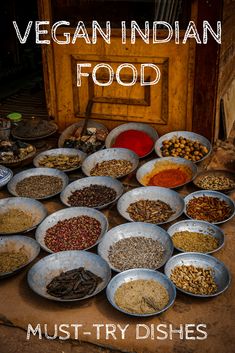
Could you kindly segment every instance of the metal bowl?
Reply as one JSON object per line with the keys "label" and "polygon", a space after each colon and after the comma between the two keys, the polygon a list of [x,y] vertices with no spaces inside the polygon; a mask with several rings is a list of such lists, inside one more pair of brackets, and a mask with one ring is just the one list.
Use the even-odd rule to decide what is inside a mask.
{"label": "metal bowl", "polygon": [[[138,317],[147,317],[157,315],[169,309],[173,304],[175,300],[176,294],[175,286],[172,283],[165,275],[160,272],[152,270],[146,269],[132,269],[120,273],[115,276],[109,283],[107,287],[106,292],[107,298],[112,306],[116,309],[122,312],[131,316]],[[114,299],[116,290],[124,283],[130,282],[134,280],[154,280],[158,282],[163,286],[164,286],[168,293],[169,297],[169,301],[166,307],[159,311],[151,314],[136,314],[128,312],[124,310],[117,306]]]}
{"label": "metal bowl", "polygon": [[192,181],[195,177],[197,173],[197,168],[195,164],[191,161],[189,161],[183,158],[169,157],[166,157],[162,158],[158,158],[150,161],[144,164],[137,170],[136,177],[139,183],[142,185],[146,186],[143,182],[142,180],[145,175],[151,173],[153,169],[157,167],[165,164],[166,165],[172,163],[172,165],[176,165],[188,167],[191,171],[192,175],[190,179],[185,183],[177,185],[177,187],[172,187],[173,189],[176,188],[183,186]]}
{"label": "metal bowl", "polygon": [[45,244],[44,240],[46,233],[47,229],[48,229],[55,225],[60,221],[74,217],[85,215],[94,218],[100,222],[101,226],[101,233],[99,237],[95,243],[91,246],[84,250],[88,250],[98,244],[101,240],[104,234],[108,229],[108,221],[106,217],[105,217],[103,213],[95,209],[86,207],[70,207],[72,208],[63,209],[53,213],[46,218],[40,225],[36,230],[35,237],[38,242],[43,249],[50,253],[54,252],[48,248]]}
{"label": "metal bowl", "polygon": [[[184,231],[195,232],[200,233],[204,235],[208,235],[212,236],[216,239],[218,240],[218,247],[214,250],[207,252],[208,254],[216,252],[224,246],[224,234],[222,230],[218,227],[217,226],[204,221],[188,220],[184,220],[174,224],[168,228],[167,232],[170,236],[172,238],[175,233]],[[184,250],[175,246],[176,249],[181,252],[185,252]]]}
{"label": "metal bowl", "polygon": [[176,255],[169,259],[165,266],[164,272],[168,278],[170,278],[171,272],[176,266],[180,266],[184,265],[188,266],[192,265],[196,267],[208,268],[212,268],[213,272],[214,279],[218,287],[217,292],[207,295],[195,294],[184,290],[176,286],[178,290],[186,294],[196,297],[207,298],[216,296],[222,293],[229,287],[231,279],[230,272],[226,267],[223,262],[214,257],[210,255],[192,252],[187,252],[189,253],[184,253]]}
{"label": "metal bowl", "polygon": [[111,177],[103,177],[96,176],[92,177],[88,177],[77,180],[69,184],[63,191],[60,195],[61,200],[63,204],[67,206],[72,207],[71,206],[68,201],[68,200],[70,196],[74,191],[79,190],[92,185],[101,185],[109,187],[115,190],[117,195],[115,199],[111,202],[109,202],[100,206],[94,207],[94,208],[98,209],[102,209],[107,207],[107,206],[116,202],[122,194],[124,190],[124,188],[121,182]]}
{"label": "metal bowl", "polygon": [[15,175],[8,184],[7,186],[10,193],[15,196],[19,196],[16,190],[16,187],[19,182],[29,177],[34,176],[39,176],[44,175],[58,177],[62,180],[63,184],[63,185],[62,189],[58,192],[45,197],[37,198],[35,198],[39,200],[42,199],[47,199],[52,197],[58,194],[68,185],[69,181],[69,179],[67,175],[63,172],[59,170],[51,168],[33,168],[21,172]]}
{"label": "metal bowl", "polygon": [[131,203],[136,202],[140,200],[159,200],[164,202],[168,204],[172,209],[175,213],[166,221],[157,224],[163,224],[168,223],[176,219],[183,213],[184,207],[184,201],[182,197],[175,191],[167,188],[152,186],[147,187],[141,187],[133,189],[125,193],[121,197],[118,201],[117,206],[118,211],[123,217],[129,221],[134,222],[128,214],[127,209]]}
{"label": "metal bowl", "polygon": [[[231,191],[235,190],[235,173],[230,172],[225,170],[209,170],[201,172],[197,175],[193,182],[195,186],[196,186],[201,189],[205,189],[200,186],[199,187],[199,182],[204,178],[208,176],[221,176],[230,178],[234,183],[234,186],[228,189],[221,190],[217,189],[213,189],[214,192],[215,191],[226,193],[233,192]],[[207,188],[208,190],[213,190],[212,189],[209,189]]]}
{"label": "metal bowl", "polygon": [[206,155],[198,161],[197,161],[193,163],[197,163],[200,162],[209,156],[212,150],[212,146],[208,139],[207,139],[203,136],[192,132],[186,131],[173,131],[162,136],[156,141],[155,146],[155,151],[158,156],[164,158],[161,151],[162,143],[165,140],[169,140],[174,137],[179,137],[181,136],[187,139],[194,140],[192,141],[197,141],[203,145],[203,146],[207,147],[208,151],[209,151],[207,155]]}
{"label": "metal bowl", "polygon": [[80,168],[83,161],[86,158],[87,154],[77,149],[69,148],[56,148],[58,149],[53,149],[46,151],[42,152],[35,157],[33,161],[34,166],[38,168],[42,167],[44,167],[40,165],[40,160],[47,156],[56,156],[61,155],[72,156],[76,156],[80,158],[80,162],[77,166],[67,169],[62,169],[51,167],[54,169],[58,169],[63,171],[64,172],[68,172],[76,170]]}
{"label": "metal bowl", "polygon": [[155,129],[149,125],[147,124],[142,123],[138,123],[132,122],[134,123],[128,123],[122,124],[113,129],[108,135],[105,142],[106,148],[111,148],[114,143],[116,139],[122,132],[130,130],[134,130],[141,131],[146,133],[150,136],[153,141],[153,148],[148,153],[141,157],[142,158],[143,158],[150,154],[154,149],[154,144],[159,137]]}
{"label": "metal bowl", "polygon": [[216,222],[211,222],[209,223],[217,224],[221,224],[226,222],[231,219],[232,219],[235,214],[235,204],[233,200],[229,197],[221,192],[213,191],[201,190],[203,191],[197,191],[190,194],[184,198],[185,205],[184,212],[187,217],[191,219],[194,219],[188,215],[187,212],[187,206],[190,200],[196,197],[208,196],[211,197],[219,198],[219,199],[224,201],[229,205],[232,210],[232,212],[230,216],[226,219],[222,221]]}
{"label": "metal bowl", "polygon": [[0,188],[1,188],[7,184],[11,179],[13,176],[13,172],[8,168],[2,165],[0,165]]}
{"label": "metal bowl", "polygon": [[17,252],[23,249],[26,254],[28,257],[28,261],[16,269],[12,271],[5,273],[0,273],[0,278],[8,277],[9,276],[13,275],[19,271],[33,261],[38,255],[40,251],[40,247],[38,243],[33,239],[29,237],[20,235],[16,235],[11,237],[5,236],[1,236],[0,239],[0,253],[4,252],[13,251]]}
{"label": "metal bowl", "polygon": [[[40,202],[36,200],[30,198],[18,197],[12,197],[8,198],[5,198],[0,200],[0,214],[4,214],[5,213],[10,209],[18,209],[26,212],[27,213],[32,215],[33,219],[33,225],[29,228],[23,229],[19,232],[26,232],[31,230],[37,227],[47,215],[47,211],[43,204]],[[2,235],[7,235],[17,233],[7,232],[1,232]]]}
{"label": "metal bowl", "polygon": [[122,177],[132,172],[137,168],[139,161],[137,154],[136,154],[130,150],[123,148],[112,148],[108,149],[105,149],[94,153],[86,158],[82,165],[82,170],[85,175],[90,176],[90,172],[93,167],[98,163],[109,160],[126,160],[131,162],[132,164],[132,168],[130,172],[121,176]]}
{"label": "metal bowl", "polygon": [[[89,252],[83,251],[64,251],[47,256],[40,260],[29,270],[27,278],[29,286],[34,292],[43,297],[52,300],[62,302],[67,302],[78,301],[86,299],[91,297],[97,294],[105,288],[110,280],[111,276],[111,271],[107,263],[99,256],[95,254]],[[97,275],[103,279],[103,282],[98,285],[94,293],[83,298],[77,299],[63,299],[49,295],[47,292],[46,287],[51,281],[54,277],[59,275],[62,272],[78,268],[83,267]]]}
{"label": "metal bowl", "polygon": [[136,237],[144,237],[159,241],[164,248],[164,255],[162,261],[156,269],[161,268],[172,255],[173,251],[173,244],[169,236],[166,231],[159,227],[155,225],[147,223],[141,222],[130,223],[122,224],[113,228],[106,233],[102,239],[98,246],[98,251],[99,255],[107,261],[112,269],[117,272],[122,272],[113,266],[110,262],[108,256],[110,247],[120,240],[125,238]]}

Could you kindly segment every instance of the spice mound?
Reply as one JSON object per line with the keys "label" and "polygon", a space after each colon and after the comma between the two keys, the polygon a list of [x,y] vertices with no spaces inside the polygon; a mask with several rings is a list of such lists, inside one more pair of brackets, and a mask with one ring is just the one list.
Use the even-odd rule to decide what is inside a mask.
{"label": "spice mound", "polygon": [[126,311],[130,313],[139,314],[152,314],[157,312],[161,310],[166,307],[169,301],[169,296],[167,290],[158,282],[154,280],[135,280],[122,284],[116,291],[114,297],[115,302],[117,306]]}
{"label": "spice mound", "polygon": [[94,245],[99,237],[101,233],[101,225],[99,221],[94,218],[88,216],[82,215],[83,216],[74,217],[60,221],[49,229],[47,229],[44,240],[45,244],[48,248],[54,252],[69,250],[82,250],[90,247]]}
{"label": "spice mound", "polygon": [[208,154],[209,151],[207,147],[202,144],[198,141],[187,139],[182,136],[178,137],[174,137],[168,140],[163,140],[161,149],[163,157],[173,156],[174,157],[181,157],[191,161],[196,162],[198,161]]}
{"label": "spice mound", "polygon": [[217,285],[216,284],[213,276],[213,272],[212,268],[208,268],[196,267],[192,265],[187,266],[183,265],[181,266],[176,266],[171,273],[170,277],[174,284],[178,287],[184,290],[194,294],[204,295],[208,295],[216,293],[217,289]]}
{"label": "spice mound", "polygon": [[128,131],[124,131],[118,135],[112,147],[126,148],[131,150],[135,152],[139,157],[142,157],[146,155],[151,152],[152,148],[153,148],[154,142],[151,138],[146,132],[137,130],[126,130]]}
{"label": "spice mound", "polygon": [[63,182],[61,178],[53,176],[45,175],[37,175],[33,176],[27,177],[26,178],[18,182],[16,186],[16,193],[20,196],[24,197],[37,198],[35,199],[41,198],[48,197],[55,194],[60,192],[62,190],[63,186]]}
{"label": "spice mound", "polygon": [[136,268],[143,268],[156,269],[160,267],[162,263],[164,254],[164,247],[159,241],[151,239],[146,237],[136,236],[122,239],[116,242],[109,250],[108,258],[113,267],[121,271]]}
{"label": "spice mound", "polygon": [[21,231],[25,231],[33,226],[34,220],[31,214],[19,209],[15,208],[11,208],[2,213],[0,213],[0,233],[16,233]]}
{"label": "spice mound", "polygon": [[181,231],[182,232],[177,232],[172,236],[172,240],[175,247],[184,251],[189,252],[198,252],[205,253],[210,252],[218,248],[219,244],[219,240],[212,236],[212,235],[200,233],[199,232]]}
{"label": "spice mound", "polygon": [[61,272],[61,274],[53,278],[53,279],[47,286],[47,293],[52,296],[67,300],[77,299],[81,299],[85,297],[93,294],[97,288],[97,286],[104,280],[90,271],[85,269],[83,266],[77,269],[73,269],[65,272]]}
{"label": "spice mound", "polygon": [[188,216],[194,219],[207,221],[213,223],[220,222],[225,220],[229,218],[232,213],[232,209],[231,208],[225,201],[220,199],[216,197],[204,196],[200,196],[202,197],[195,197],[189,201],[186,207],[186,209]]}
{"label": "spice mound", "polygon": [[191,180],[192,176],[192,172],[190,168],[186,166],[174,163],[165,162],[167,163],[162,162],[161,164],[157,163],[156,164],[152,171],[144,176],[141,181],[143,185],[150,186],[156,186],[172,188],[182,185]]}
{"label": "spice mound", "polygon": [[203,189],[214,190],[221,190],[221,191],[230,189],[235,188],[235,181],[230,178],[225,176],[208,175],[203,177],[202,177],[198,180],[197,185],[198,186]]}
{"label": "spice mound", "polygon": [[79,167],[81,163],[81,160],[79,156],[69,155],[65,155],[61,154],[59,155],[46,155],[42,157],[39,161],[39,166],[42,167],[55,168],[61,170],[65,170]]}
{"label": "spice mound", "polygon": [[18,250],[20,251],[14,251],[0,252],[0,273],[6,273],[15,271],[17,269],[27,263],[29,259],[27,255],[23,250],[23,249]]}
{"label": "spice mound", "polygon": [[131,162],[127,160],[118,160],[112,159],[114,160],[106,160],[96,164],[91,170],[90,173],[91,176],[110,176],[116,178],[121,177],[131,172],[133,166]]}
{"label": "spice mound", "polygon": [[73,191],[71,195],[68,198],[68,203],[72,206],[76,206],[83,207],[81,206],[90,207],[96,207],[104,205],[113,201],[116,199],[117,194],[115,190],[111,188],[104,185],[100,185],[94,184],[84,188]]}
{"label": "spice mound", "polygon": [[152,223],[159,223],[166,222],[174,213],[174,212],[170,206],[166,203],[160,200],[151,200],[145,199],[147,200],[140,200],[130,204],[128,208],[127,207],[127,211],[132,220],[137,221]]}

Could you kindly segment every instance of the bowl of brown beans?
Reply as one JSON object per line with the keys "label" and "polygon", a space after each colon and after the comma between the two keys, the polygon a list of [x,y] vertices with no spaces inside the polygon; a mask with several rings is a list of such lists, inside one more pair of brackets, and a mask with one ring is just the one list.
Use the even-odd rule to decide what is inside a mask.
{"label": "bowl of brown beans", "polygon": [[109,177],[87,177],[75,181],[69,184],[63,191],[60,196],[61,200],[66,206],[73,207],[90,207],[98,209],[102,209],[113,203],[117,201],[122,194],[124,189],[122,183],[116,179]]}
{"label": "bowl of brown beans", "polygon": [[173,242],[175,249],[181,252],[188,252],[213,253],[217,251],[223,247],[224,243],[224,234],[222,230],[217,226],[213,224],[204,221],[188,220],[184,220],[174,224],[168,228],[167,232],[170,236]]}
{"label": "bowl of brown beans", "polygon": [[164,135],[156,141],[155,146],[155,151],[159,157],[179,157],[184,158],[193,162],[196,163],[201,161],[208,157],[211,152],[212,148],[211,143],[203,136],[192,132],[186,131],[174,131]]}
{"label": "bowl of brown beans", "polygon": [[86,207],[70,207],[72,208],[63,209],[48,216],[40,225],[37,229],[35,235],[36,239],[44,250],[51,253],[55,252],[71,250],[86,250],[91,248],[100,242],[104,234],[108,229],[108,220],[103,214],[103,213],[95,209]]}
{"label": "bowl of brown beans", "polygon": [[40,251],[40,247],[38,243],[32,238],[20,235],[14,235],[10,237],[4,236],[0,236],[0,278],[6,277],[15,274],[34,260],[38,255]]}
{"label": "bowl of brown beans", "polygon": [[134,171],[137,167],[139,162],[139,158],[136,153],[130,150],[123,148],[108,148],[110,149],[105,149],[92,154],[85,159],[82,165],[82,169],[85,175],[90,176],[109,176],[115,178],[120,178],[129,174]]}
{"label": "bowl of brown beans", "polygon": [[186,253],[178,254],[169,259],[165,266],[164,271],[166,275],[173,283],[179,291],[192,296],[203,298],[213,297],[223,293],[229,286],[231,281],[231,276],[229,271],[226,267],[225,264],[216,258],[210,255],[192,252],[188,252]]}
{"label": "bowl of brown beans", "polygon": [[192,219],[206,221],[210,223],[216,224],[220,224],[225,222],[229,220],[234,216],[235,212],[235,206],[234,202],[231,198],[224,194],[216,191],[211,191],[203,190],[201,191],[197,191],[186,196],[184,200],[185,202],[185,207],[184,212],[186,216]]}
{"label": "bowl of brown beans", "polygon": [[144,222],[156,224],[162,224],[170,222],[176,219],[183,213],[184,207],[184,201],[182,197],[175,191],[167,188],[152,186],[146,187],[141,187],[133,189],[129,191],[122,195],[118,201],[117,206],[118,211],[120,215],[129,221],[136,222]]}
{"label": "bowl of brown beans", "polygon": [[230,172],[225,170],[209,170],[199,173],[193,181],[194,185],[201,189],[217,191],[227,193],[232,192],[235,188],[235,173]]}

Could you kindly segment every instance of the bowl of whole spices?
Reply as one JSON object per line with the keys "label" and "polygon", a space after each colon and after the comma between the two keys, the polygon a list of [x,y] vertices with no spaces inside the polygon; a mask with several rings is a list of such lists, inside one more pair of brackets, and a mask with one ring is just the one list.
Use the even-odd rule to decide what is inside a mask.
{"label": "bowl of whole spices", "polygon": [[224,243],[224,234],[222,230],[217,226],[204,221],[186,220],[175,223],[170,227],[169,227],[167,231],[171,238],[176,249],[182,252],[194,252],[209,253],[213,253],[217,251],[223,247]]}
{"label": "bowl of whole spices", "polygon": [[230,273],[223,262],[210,255],[199,253],[189,252],[176,255],[169,259],[165,266],[164,270],[167,277],[175,284],[176,288],[186,294],[193,296],[205,298],[217,296],[225,291],[229,287],[231,279]]}
{"label": "bowl of whole spices", "polygon": [[142,187],[133,189],[129,191],[122,195],[118,201],[117,208],[119,213],[126,219],[133,222],[144,222],[158,224],[163,224],[172,221],[176,219],[183,213],[184,207],[184,200],[178,193],[173,190],[166,188],[151,186],[147,187]]}
{"label": "bowl of whole spices", "polygon": [[129,174],[134,171],[137,167],[139,162],[139,158],[135,153],[130,150],[123,148],[111,148],[109,149],[101,150],[91,155],[86,158],[82,165],[82,169],[85,175],[90,176],[109,176],[115,178],[120,178]]}
{"label": "bowl of whole spices", "polygon": [[63,172],[59,170],[51,168],[33,168],[21,172],[15,175],[8,184],[8,190],[11,194],[15,196],[28,197],[40,200],[52,197],[60,193],[68,184],[69,180],[67,175]]}
{"label": "bowl of whole spices", "polygon": [[235,205],[232,199],[226,195],[222,193],[214,191],[198,191],[193,193],[192,193],[185,197],[185,209],[184,211],[187,217],[193,219],[206,221],[215,224],[220,224],[225,222],[229,220],[234,216],[235,210]]}
{"label": "bowl of whole spices", "polygon": [[124,189],[122,183],[116,179],[109,177],[87,177],[75,181],[69,184],[63,191],[60,196],[61,200],[64,204],[68,206],[79,207],[90,207],[100,209],[102,209],[113,203],[117,201],[122,194]]}
{"label": "bowl of whole spices", "polygon": [[108,220],[101,212],[95,209],[86,207],[72,207],[67,209],[63,209],[48,216],[40,225],[37,229],[35,235],[36,239],[44,250],[51,253],[56,252],[70,250],[87,250],[99,243],[103,235],[108,229]]}
{"label": "bowl of whole spices", "polygon": [[158,186],[162,187],[173,188],[180,187],[192,181],[196,175],[197,171],[196,165],[192,162],[188,160],[182,158],[170,157],[165,157],[152,160],[144,164],[137,170],[136,177],[139,183],[145,186]]}
{"label": "bowl of whole spices", "polygon": [[157,271],[146,269],[131,269],[117,274],[109,283],[106,290],[107,299],[114,308],[128,315],[142,317],[157,315],[169,309],[173,304],[175,300],[176,294],[175,286],[172,283],[165,275]]}
{"label": "bowl of whole spices", "polygon": [[168,259],[172,256],[173,250],[173,245],[169,236],[166,231],[156,225],[140,222],[133,223],[122,224],[109,230],[104,236],[98,246],[98,254],[107,261],[112,269],[119,272],[135,268],[147,268],[155,270],[163,266]]}
{"label": "bowl of whole spices", "polygon": [[82,162],[86,158],[87,154],[77,149],[63,148],[56,148],[58,149],[54,149],[47,151],[42,152],[35,157],[33,161],[35,167],[42,167],[53,168],[61,170],[65,172],[68,172],[73,171],[81,167]]}
{"label": "bowl of whole spices", "polygon": [[87,299],[97,294],[105,288],[110,280],[111,276],[111,271],[106,261],[99,256],[90,252],[82,251],[64,251],[47,256],[40,260],[32,267],[28,273],[28,283],[30,288],[39,295],[48,299],[62,302],[71,301],[75,301]]}
{"label": "bowl of whole spices", "polygon": [[37,227],[47,215],[47,211],[43,204],[36,200],[29,198],[17,197],[11,198],[0,199],[0,234],[5,235],[20,233],[24,232],[29,231]]}
{"label": "bowl of whole spices", "polygon": [[38,255],[40,251],[40,247],[38,243],[32,238],[20,235],[14,235],[10,237],[4,236],[0,237],[0,278],[9,276],[14,274],[26,266],[35,259]]}
{"label": "bowl of whole spices", "polygon": [[233,191],[235,188],[235,173],[223,170],[209,170],[199,173],[197,176],[193,181],[195,185],[196,186],[201,189],[208,190],[218,191],[221,192],[225,192],[225,193]]}

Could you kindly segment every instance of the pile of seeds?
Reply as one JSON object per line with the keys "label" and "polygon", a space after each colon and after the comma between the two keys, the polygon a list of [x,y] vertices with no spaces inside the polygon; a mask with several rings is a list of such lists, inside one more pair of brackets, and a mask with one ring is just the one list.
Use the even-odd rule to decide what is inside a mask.
{"label": "pile of seeds", "polygon": [[0,213],[0,233],[15,233],[26,230],[32,227],[34,221],[32,215],[22,210],[15,208],[11,208],[8,210],[5,211],[7,212]]}
{"label": "pile of seeds", "polygon": [[46,155],[42,157],[39,161],[39,166],[42,167],[55,168],[61,170],[66,170],[78,167],[80,165],[81,161],[80,157],[79,156],[71,155],[66,155],[61,154],[57,155]]}
{"label": "pile of seeds", "polygon": [[122,239],[116,242],[109,250],[108,258],[113,267],[121,271],[122,271],[134,268],[143,268],[156,269],[160,267],[162,263],[164,254],[164,248],[160,242],[146,237],[136,236]]}
{"label": "pile of seeds", "polygon": [[166,203],[160,200],[151,200],[145,199],[147,200],[140,200],[130,204],[127,209],[127,211],[132,220],[137,221],[139,221],[151,223],[161,223],[167,221],[174,213],[174,212],[170,206]]}
{"label": "pile of seeds", "polygon": [[96,242],[101,233],[101,225],[99,221],[94,218],[88,216],[82,215],[83,216],[74,217],[60,221],[56,224],[47,230],[44,240],[45,244],[48,248],[54,252],[69,250],[82,250],[93,246]]}
{"label": "pile of seeds", "polygon": [[94,293],[97,287],[103,280],[101,278],[90,271],[85,269],[84,267],[80,267],[80,268],[67,271],[62,273],[54,278],[47,286],[47,293],[55,297],[68,300],[75,299],[81,299]]}
{"label": "pile of seeds", "polygon": [[151,314],[159,311],[163,309],[168,304],[169,300],[169,296],[167,290],[158,282],[154,280],[135,280],[122,284],[116,291],[114,297],[115,302],[117,306],[126,311],[131,313],[140,314]]}
{"label": "pile of seeds", "polygon": [[219,244],[219,240],[212,236],[212,235],[200,233],[198,232],[183,231],[179,232],[176,232],[172,237],[173,243],[176,248],[181,249],[184,251],[191,252],[197,252],[206,253],[214,250],[218,248]]}
{"label": "pile of seeds", "polygon": [[225,201],[220,199],[216,197],[206,196],[203,196],[199,197],[195,197],[191,199],[188,203],[186,207],[186,209],[188,216],[194,219],[207,221],[213,223],[223,221],[230,217],[232,210],[230,206]]}
{"label": "pile of seeds", "polygon": [[24,251],[23,250],[23,249],[18,250],[20,251],[13,251],[1,252],[0,255],[0,273],[6,273],[11,272],[15,270],[28,262],[28,257]]}
{"label": "pile of seeds", "polygon": [[198,186],[203,189],[214,190],[221,190],[221,191],[230,189],[235,188],[235,181],[230,178],[226,176],[209,175],[205,175],[207,176],[202,177],[198,180],[197,185]]}
{"label": "pile of seeds", "polygon": [[113,201],[114,201],[117,195],[116,191],[113,189],[104,185],[100,185],[94,184],[89,186],[82,189],[77,190],[73,191],[69,197],[68,196],[68,201],[69,205],[74,206],[78,206],[83,207],[81,206],[90,207],[96,207],[104,205]]}
{"label": "pile of seeds", "polygon": [[91,176],[110,176],[116,178],[121,177],[131,172],[133,166],[131,162],[127,160],[117,160],[114,159],[110,160],[106,160],[96,164],[91,170],[90,173]]}
{"label": "pile of seeds", "polygon": [[213,274],[213,269],[209,268],[196,267],[192,265],[187,266],[183,265],[181,266],[176,266],[172,271],[170,277],[174,284],[178,287],[182,289],[191,293],[202,295],[209,295],[215,293],[217,290],[217,286],[214,279]]}
{"label": "pile of seeds", "polygon": [[16,186],[16,193],[20,196],[24,197],[28,197],[38,199],[50,196],[60,192],[62,190],[63,186],[63,182],[61,178],[55,176],[45,175],[36,175],[28,177],[18,182]]}

